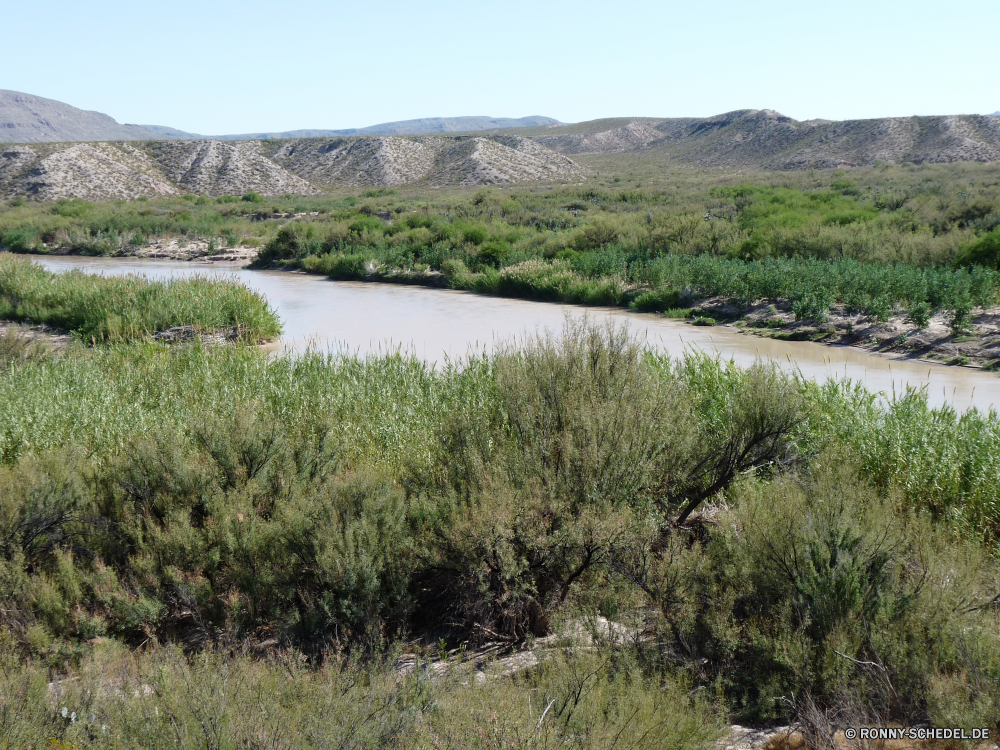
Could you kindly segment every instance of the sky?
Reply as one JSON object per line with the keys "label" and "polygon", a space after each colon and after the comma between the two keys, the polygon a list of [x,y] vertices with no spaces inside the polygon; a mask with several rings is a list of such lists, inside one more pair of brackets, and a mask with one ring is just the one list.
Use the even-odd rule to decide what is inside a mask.
{"label": "sky", "polygon": [[737,109],[773,109],[800,120],[994,112],[1000,109],[1000,62],[996,59],[995,33],[1000,24],[998,0],[842,0],[824,3],[784,0],[693,2],[642,0],[427,1],[371,0],[364,2],[309,0],[217,2],[119,0],[85,3],[75,0],[1,0],[0,21],[6,29],[0,52],[0,88],[31,93],[111,115],[120,122],[165,125],[207,135],[309,128],[340,129],[422,117],[545,115],[566,122],[625,116],[676,117],[707,116]]}

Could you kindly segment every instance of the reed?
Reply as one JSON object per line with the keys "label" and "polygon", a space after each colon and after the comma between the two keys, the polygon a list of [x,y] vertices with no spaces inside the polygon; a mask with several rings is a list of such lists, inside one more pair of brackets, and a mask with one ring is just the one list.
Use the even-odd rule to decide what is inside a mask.
{"label": "reed", "polygon": [[151,281],[141,276],[105,277],[80,272],[52,273],[22,257],[0,253],[0,319],[48,325],[70,331],[86,343],[132,341],[175,327],[190,326],[203,332],[232,331],[240,338],[253,342],[276,338],[281,331],[279,319],[262,296],[238,283],[206,278],[171,279],[166,281]]}

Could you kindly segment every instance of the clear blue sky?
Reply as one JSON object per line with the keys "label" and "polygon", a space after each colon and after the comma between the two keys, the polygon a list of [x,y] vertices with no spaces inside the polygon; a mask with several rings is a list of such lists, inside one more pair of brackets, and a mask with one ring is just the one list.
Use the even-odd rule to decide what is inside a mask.
{"label": "clear blue sky", "polygon": [[419,117],[471,115],[509,116],[546,115],[570,122],[613,116],[705,116],[740,108],[772,108],[798,119],[985,113],[1000,109],[1000,62],[995,54],[1000,12],[999,0],[841,0],[837,2],[725,0],[715,2],[550,0],[482,2],[372,0],[352,3],[316,0],[201,2],[6,0],[0,14],[4,32],[0,55],[0,88],[23,91],[109,114],[121,122],[160,124],[206,134],[306,128],[345,128]]}

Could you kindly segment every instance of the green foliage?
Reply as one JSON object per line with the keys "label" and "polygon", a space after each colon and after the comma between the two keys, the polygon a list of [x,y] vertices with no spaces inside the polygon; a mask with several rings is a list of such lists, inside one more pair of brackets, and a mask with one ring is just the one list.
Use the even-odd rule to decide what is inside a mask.
{"label": "green foliage", "polygon": [[1000,270],[1000,228],[984,234],[962,248],[956,260],[957,265],[980,265],[988,268]]}
{"label": "green foliage", "polygon": [[240,336],[254,341],[275,338],[280,331],[280,322],[260,295],[234,283],[201,278],[175,279],[164,282],[152,282],[140,277],[104,277],[75,272],[55,274],[16,256],[0,257],[0,319],[42,323],[69,330],[86,342],[131,340],[176,326],[192,326],[205,331],[234,328]]}
{"label": "green foliage", "polygon": [[244,194],[241,199],[243,202],[256,203],[261,203],[265,201],[264,197],[257,193],[252,191]]}
{"label": "green foliage", "polygon": [[926,329],[933,313],[931,306],[926,302],[920,301],[913,305],[908,311],[908,319],[920,330]]}
{"label": "green foliage", "polygon": [[106,647],[85,660],[47,695],[45,667],[36,660],[19,669],[0,672],[6,710],[0,716],[0,730],[13,747],[42,747],[38,738],[49,738],[44,746],[51,749],[205,747],[227,750],[248,747],[336,747],[363,750],[516,750],[529,746],[541,750],[596,750],[617,744],[661,750],[698,750],[720,738],[725,723],[718,708],[682,680],[663,681],[644,672],[634,660],[565,650],[543,655],[537,668],[521,675],[504,675],[501,667],[488,665],[478,673],[458,656],[439,663],[446,676],[430,680],[420,663],[415,674],[399,675],[389,657],[358,664],[339,658],[312,668],[293,652],[282,652],[265,661],[213,652],[187,658],[179,649],[158,648],[136,653]]}
{"label": "green foliage", "polygon": [[308,272],[325,274],[333,279],[348,280],[363,280],[375,270],[373,262],[368,255],[362,253],[346,254],[330,254],[316,256],[310,256],[304,259],[303,266]]}
{"label": "green foliage", "polygon": [[676,290],[647,291],[630,301],[629,306],[633,309],[642,312],[663,312],[671,309],[675,309],[681,306],[682,296]]}
{"label": "green foliage", "polygon": [[[25,658],[24,666],[0,670],[4,696],[31,694],[29,681],[49,668],[71,670],[80,680],[78,715],[92,712],[134,747],[136,726],[155,744],[162,732],[192,732],[207,715],[254,732],[266,726],[240,690],[275,691],[270,712],[303,710],[298,725],[364,732],[404,726],[394,737],[435,736],[438,746],[475,747],[485,731],[509,738],[532,727],[534,747],[597,747],[619,732],[647,732],[668,748],[713,738],[718,718],[706,694],[743,721],[851,710],[886,721],[994,722],[1000,699],[1000,650],[992,601],[1000,578],[993,554],[1000,531],[1000,421],[996,415],[928,408],[925,395],[910,392],[887,404],[855,385],[810,383],[763,364],[743,369],[700,356],[677,361],[649,353],[623,331],[569,323],[561,337],[538,337],[438,369],[399,354],[361,359],[316,353],[273,358],[250,347],[166,347],[148,343],[72,349],[54,359],[11,343],[0,387],[0,563],[1,653]],[[412,681],[378,660],[401,637],[435,643],[517,642],[582,627],[597,612],[616,619],[587,649],[537,649],[538,667],[513,676],[472,679],[458,659],[444,671],[418,668]],[[37,726],[66,742],[86,746],[84,727],[60,722],[47,702],[8,698],[0,727],[14,738]],[[237,643],[264,651],[285,643],[304,649],[310,663],[244,659]],[[149,684],[155,693],[119,705],[132,691],[88,690],[87,672],[106,681],[110,662],[119,684]],[[332,709],[360,683],[387,700],[381,710]],[[187,659],[155,647],[159,641],[183,644]],[[119,643],[146,646],[116,663]],[[615,640],[631,621],[646,636]],[[456,279],[470,273],[455,260],[446,266]],[[321,694],[332,715],[310,708]],[[481,706],[505,707],[491,720]],[[157,719],[170,706],[174,724]]]}

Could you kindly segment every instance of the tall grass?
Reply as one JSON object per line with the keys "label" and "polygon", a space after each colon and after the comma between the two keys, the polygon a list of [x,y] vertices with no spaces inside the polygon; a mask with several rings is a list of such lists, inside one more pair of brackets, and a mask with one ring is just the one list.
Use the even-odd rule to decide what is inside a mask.
{"label": "tall grass", "polygon": [[239,336],[252,342],[276,338],[280,332],[280,322],[261,295],[237,283],[201,278],[150,281],[141,276],[105,277],[74,271],[63,273],[52,273],[23,258],[4,253],[0,257],[0,319],[50,325],[71,331],[84,341],[129,341],[177,326],[192,326],[207,332],[223,329],[235,330]]}
{"label": "tall grass", "polygon": [[390,659],[364,665],[337,658],[312,669],[289,652],[264,660],[207,653],[188,659],[175,649],[148,649],[137,654],[107,648],[89,658],[46,691],[43,665],[36,663],[0,678],[6,708],[0,715],[0,741],[18,748],[98,748],[108,750],[212,747],[221,750],[255,747],[289,750],[300,748],[350,748],[354,750],[518,750],[522,748],[589,750],[640,747],[656,750],[699,750],[721,737],[723,721],[717,706],[702,695],[688,695],[683,682],[662,682],[607,653],[556,651],[544,657],[538,668],[512,677],[491,666],[477,672],[458,658],[446,662],[451,674],[435,680],[421,671],[405,676],[396,672]]}
{"label": "tall grass", "polygon": [[[355,728],[384,743],[434,736],[446,747],[595,746],[632,731],[625,717],[634,714],[662,734],[664,746],[704,737],[714,720],[708,703],[678,697],[689,687],[707,691],[747,721],[802,715],[809,706],[857,712],[880,720],[994,722],[1000,702],[1000,644],[993,601],[1000,577],[995,561],[1000,502],[994,476],[1000,452],[997,415],[936,410],[912,393],[887,408],[859,387],[805,383],[763,364],[744,369],[702,357],[675,361],[646,352],[623,331],[569,325],[562,338],[541,337],[438,371],[404,355],[359,358],[313,354],[273,358],[248,348],[167,347],[149,343],[76,349],[57,359],[12,357],[0,379],[0,631],[22,666],[4,673],[15,691],[36,691],[40,666],[87,669],[93,645],[175,643],[204,660],[189,667],[156,654],[129,667],[158,694],[147,702],[121,702],[124,674],[105,690],[79,693],[84,712],[106,711],[115,731],[177,732],[147,711],[169,706],[184,737],[211,718],[223,738],[302,722],[294,707],[332,701],[331,672],[303,672],[211,656],[212,652],[299,647],[314,666],[348,659],[338,695],[353,696],[353,680],[364,680],[381,707]],[[602,653],[577,650],[512,682],[457,676],[455,683],[394,683],[386,671],[359,672],[361,661],[412,639],[441,651],[488,642],[515,644],[573,629],[598,616],[635,625],[635,637]],[[84,743],[84,728],[61,723],[44,701],[24,700],[23,714],[68,742]],[[559,719],[539,736],[538,696]],[[276,715],[253,713],[274,695]]]}

